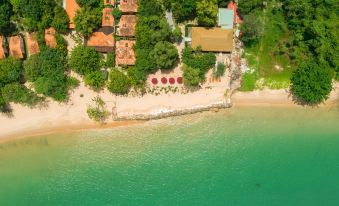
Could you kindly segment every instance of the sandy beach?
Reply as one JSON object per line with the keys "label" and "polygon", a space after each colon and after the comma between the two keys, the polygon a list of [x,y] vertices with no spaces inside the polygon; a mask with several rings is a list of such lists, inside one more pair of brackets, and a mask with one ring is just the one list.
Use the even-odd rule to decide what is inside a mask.
{"label": "sandy beach", "polygon": [[[29,136],[64,131],[70,131],[88,129],[109,128],[107,127],[122,126],[140,123],[139,121],[119,122],[114,122],[112,117],[109,118],[106,124],[102,125],[94,122],[88,118],[86,111],[88,105],[92,103],[92,98],[97,96],[98,94],[81,84],[80,87],[73,91],[71,95],[69,103],[58,103],[49,99],[46,107],[38,108],[30,108],[20,105],[12,104],[13,114],[9,117],[2,114],[0,117],[0,138],[3,141],[14,137]],[[186,109],[204,106],[225,101],[224,93],[226,88],[222,86],[215,86],[211,88],[205,88],[195,92],[187,94],[175,93],[161,94],[157,96],[149,94],[147,94],[142,97],[118,97],[114,96],[107,91],[103,91],[99,95],[106,103],[107,108],[113,108],[115,105],[118,116],[125,116],[139,114],[154,114],[169,111]],[[294,106],[300,106],[294,104],[287,90],[262,90],[250,92],[234,92],[231,99],[234,106]],[[337,83],[328,101],[320,106],[326,106],[338,104],[339,96],[339,84]]]}

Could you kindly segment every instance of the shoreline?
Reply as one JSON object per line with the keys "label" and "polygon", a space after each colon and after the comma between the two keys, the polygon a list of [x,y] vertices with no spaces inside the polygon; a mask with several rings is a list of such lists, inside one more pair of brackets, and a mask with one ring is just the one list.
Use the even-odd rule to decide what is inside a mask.
{"label": "shoreline", "polygon": [[[0,143],[6,142],[15,139],[52,134],[62,132],[62,133],[112,128],[122,126],[128,126],[137,124],[141,124],[146,121],[190,114],[208,111],[213,111],[217,112],[221,109],[236,107],[304,107],[294,103],[286,90],[272,90],[267,89],[263,90],[258,90],[250,92],[243,92],[235,91],[232,95],[231,100],[225,101],[223,94],[220,90],[203,92],[186,95],[177,94],[154,96],[146,96],[145,98],[135,97],[121,97],[117,102],[124,105],[118,112],[119,116],[108,121],[104,124],[95,123],[87,117],[86,110],[87,106],[90,101],[92,96],[98,94],[89,95],[86,99],[76,98],[69,104],[64,105],[53,102],[46,108],[41,109],[32,109],[18,105],[14,105],[14,117],[10,118],[4,116],[0,116]],[[330,98],[324,103],[316,107],[335,107],[339,105],[339,84],[336,84],[334,89],[331,93]],[[173,98],[178,100],[176,103],[170,102],[166,105],[165,102]],[[84,91],[80,89],[80,91],[75,91],[74,97]],[[139,106],[141,101],[145,103],[144,108]],[[219,92],[219,95],[215,94],[215,96],[209,95],[214,92]],[[90,92],[87,88],[86,92]]]}

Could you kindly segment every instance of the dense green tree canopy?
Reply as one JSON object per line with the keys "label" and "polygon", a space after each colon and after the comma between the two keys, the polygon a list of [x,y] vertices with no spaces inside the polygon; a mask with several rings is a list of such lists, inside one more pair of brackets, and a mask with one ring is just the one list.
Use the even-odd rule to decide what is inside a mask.
{"label": "dense green tree canopy", "polygon": [[167,42],[158,42],[155,46],[150,55],[154,60],[157,67],[161,69],[171,69],[178,63],[179,59],[178,51],[176,47],[171,43]]}
{"label": "dense green tree canopy", "polygon": [[131,85],[131,83],[127,76],[118,70],[117,69],[113,69],[110,74],[109,76],[109,80],[108,89],[111,93],[119,95],[123,95],[128,93],[130,89]]}
{"label": "dense green tree canopy", "polygon": [[85,76],[85,84],[89,86],[94,90],[97,91],[101,90],[105,86],[106,80],[104,73],[101,71],[93,71]]}
{"label": "dense green tree canopy", "polygon": [[178,22],[183,22],[185,21],[194,19],[196,16],[196,8],[198,0],[172,0],[171,2],[171,6],[174,17],[176,18]]}
{"label": "dense green tree canopy", "polygon": [[209,27],[215,26],[216,24],[218,12],[218,4],[217,0],[202,0],[198,1],[196,10],[197,12],[197,20],[199,25]]}
{"label": "dense green tree canopy", "polygon": [[88,36],[96,29],[101,25],[101,11],[98,9],[92,9],[89,7],[83,7],[77,11],[76,15],[74,18],[75,27],[76,31],[85,36]]}
{"label": "dense green tree canopy", "polygon": [[68,79],[65,73],[67,70],[67,62],[65,54],[61,51],[57,49],[53,49],[47,48],[37,55],[32,56],[27,59],[24,65],[25,71],[25,75],[28,80],[32,81],[35,89],[37,93],[44,94],[45,96],[49,96],[58,101],[65,101],[68,95],[69,83]]}
{"label": "dense green tree canopy", "polygon": [[0,34],[4,34],[8,32],[8,28],[10,27],[10,18],[13,14],[12,7],[9,1],[7,0],[0,0]]}
{"label": "dense green tree canopy", "polygon": [[333,70],[332,70],[326,66],[320,65],[312,62],[308,62],[303,64],[295,71],[291,80],[292,81],[291,86],[291,90],[294,95],[295,99],[299,102],[305,104],[318,104],[322,102],[327,99],[332,89]]}
{"label": "dense green tree canopy", "polygon": [[20,81],[20,79],[22,75],[23,68],[22,67],[22,62],[13,58],[10,57],[3,60],[0,60],[0,87],[2,87],[7,84]]}
{"label": "dense green tree canopy", "polygon": [[79,5],[83,7],[83,6],[94,7],[98,7],[102,4],[102,0],[76,0],[76,1]]}
{"label": "dense green tree canopy", "polygon": [[101,62],[102,58],[101,54],[97,52],[94,48],[86,47],[82,45],[79,45],[72,50],[69,62],[71,69],[82,75],[86,75],[92,72],[97,71],[99,70],[101,66]]}
{"label": "dense green tree canopy", "polygon": [[10,83],[1,88],[1,91],[3,99],[7,102],[11,102],[23,104],[29,106],[33,106],[35,105],[43,99],[44,98],[39,97],[32,91],[27,88],[23,85],[19,83]]}
{"label": "dense green tree canopy", "polygon": [[150,55],[155,46],[159,42],[170,42],[174,39],[172,31],[164,16],[164,12],[161,8],[162,6],[160,1],[156,0],[139,0],[139,7],[138,20],[136,28],[136,37],[137,41],[135,47],[137,60],[136,61],[136,69],[140,72],[135,76],[140,78],[138,82],[143,81],[146,79],[140,75],[141,72],[145,74],[142,76],[144,76],[157,70],[156,60],[154,59],[154,55]]}
{"label": "dense green tree canopy", "polygon": [[67,14],[64,8],[60,6],[56,6],[54,10],[54,17],[51,25],[56,29],[56,31],[60,32],[61,33],[66,33],[68,30],[69,23],[69,19]]}

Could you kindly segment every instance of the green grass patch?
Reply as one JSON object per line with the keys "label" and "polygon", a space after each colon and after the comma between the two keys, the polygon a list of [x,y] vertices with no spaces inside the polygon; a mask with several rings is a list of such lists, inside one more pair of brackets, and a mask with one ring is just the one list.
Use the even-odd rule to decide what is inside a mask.
{"label": "green grass patch", "polygon": [[[285,20],[281,11],[273,8],[273,6],[277,3],[271,2],[263,12],[259,15],[262,19],[264,23],[264,28],[263,37],[258,42],[251,45],[245,45],[245,56],[247,59],[249,67],[256,70],[257,74],[250,74],[246,73],[243,78],[243,82],[242,89],[261,89],[256,86],[253,87],[253,80],[264,79],[262,86],[272,89],[276,89],[287,88],[289,85],[291,75],[294,67],[291,65],[287,55],[280,53],[279,42],[281,42],[290,35]],[[257,79],[253,77],[257,75]]]}

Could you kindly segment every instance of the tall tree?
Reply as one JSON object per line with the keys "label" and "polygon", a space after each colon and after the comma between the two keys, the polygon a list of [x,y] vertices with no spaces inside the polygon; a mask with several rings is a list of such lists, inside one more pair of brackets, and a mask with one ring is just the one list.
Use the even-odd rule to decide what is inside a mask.
{"label": "tall tree", "polygon": [[218,10],[218,4],[217,0],[200,0],[197,4],[197,9],[196,7],[197,13],[197,18],[199,25],[204,26],[210,27],[215,26],[217,20]]}
{"label": "tall tree", "polygon": [[303,104],[318,104],[324,101],[328,98],[330,93],[332,89],[332,85],[333,71],[328,66],[324,65],[318,65],[317,63],[309,61],[303,64],[294,72],[291,81],[291,90],[294,96],[297,101]]}
{"label": "tall tree", "polygon": [[76,31],[77,31],[84,36],[89,36],[95,29],[99,28],[99,27],[101,23],[101,16],[100,11],[97,10],[99,9],[92,9],[88,7],[83,7],[77,11],[76,15],[74,18],[75,27]]}
{"label": "tall tree", "polygon": [[171,69],[178,63],[179,59],[178,51],[176,47],[172,44],[168,42],[158,42],[155,46],[153,50],[150,54],[150,55],[154,60],[157,67],[161,69]]}

